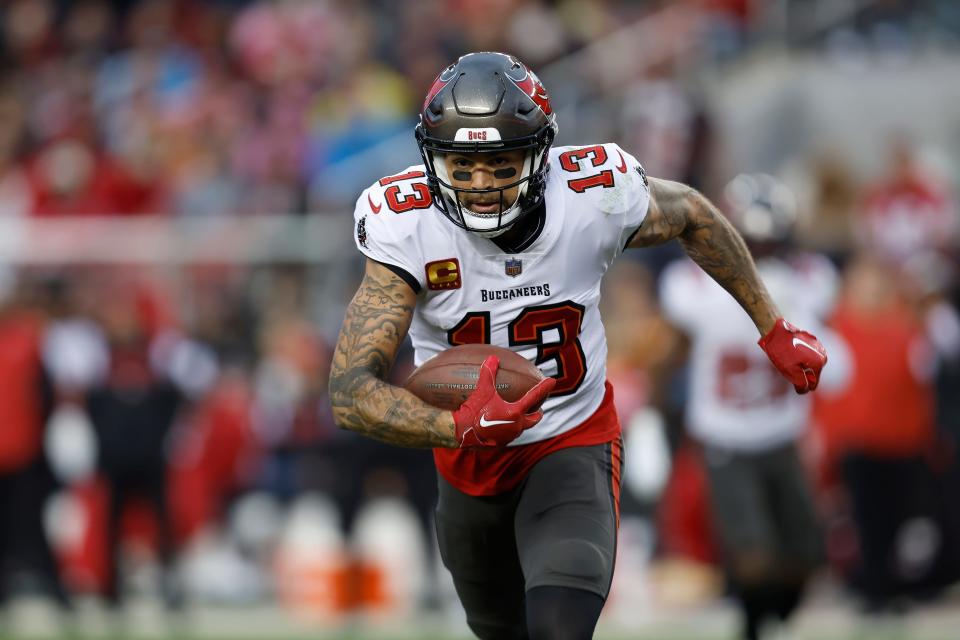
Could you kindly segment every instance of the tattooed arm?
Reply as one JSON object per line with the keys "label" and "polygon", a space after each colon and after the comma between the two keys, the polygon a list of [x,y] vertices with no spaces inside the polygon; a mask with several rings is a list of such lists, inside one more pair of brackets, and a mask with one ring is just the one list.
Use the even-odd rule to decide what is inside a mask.
{"label": "tattooed arm", "polygon": [[453,414],[426,404],[404,389],[387,384],[384,380],[393,364],[398,349],[409,328],[417,296],[409,285],[383,265],[367,259],[364,279],[348,308],[335,350],[330,377],[330,394],[335,420],[342,427],[385,442],[408,447],[456,447]]}
{"label": "tattooed arm", "polygon": [[649,178],[650,202],[647,216],[630,242],[629,247],[642,247],[655,245],[677,238],[688,255],[706,272],[734,297],[748,314],[762,335],[766,335],[780,315],[758,275],[754,262],[743,240],[730,223],[707,198],[689,186],[665,180]]}

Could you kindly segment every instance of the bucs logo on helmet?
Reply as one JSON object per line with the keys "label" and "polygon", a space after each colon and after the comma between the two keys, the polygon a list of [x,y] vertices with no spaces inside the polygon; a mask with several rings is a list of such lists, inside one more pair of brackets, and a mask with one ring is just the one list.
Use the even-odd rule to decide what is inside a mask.
{"label": "bucs logo on helmet", "polygon": [[524,65],[522,65],[525,72],[524,76],[518,80],[509,76],[514,83],[531,98],[531,99],[548,117],[553,112],[549,97],[542,83],[534,72]]}

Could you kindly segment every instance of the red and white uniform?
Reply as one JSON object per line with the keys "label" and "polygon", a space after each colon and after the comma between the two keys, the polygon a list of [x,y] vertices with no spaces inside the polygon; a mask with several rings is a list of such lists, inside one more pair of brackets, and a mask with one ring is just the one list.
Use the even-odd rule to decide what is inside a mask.
{"label": "red and white uniform", "polygon": [[[649,199],[648,187],[636,160],[613,143],[586,147],[566,147],[551,149],[545,196],[546,213],[543,229],[534,242],[519,254],[504,253],[494,242],[454,226],[431,202],[422,165],[410,167],[401,174],[380,180],[362,193],[355,209],[355,239],[361,252],[373,260],[398,267],[416,279],[420,291],[410,331],[417,365],[455,344],[484,342],[512,349],[558,380],[555,390],[545,403],[543,420],[512,443],[512,447],[551,440],[580,426],[600,408],[605,398],[606,341],[598,310],[601,278],[646,216]],[[482,452],[437,450],[436,457],[441,473],[455,465],[460,476],[465,465],[487,457],[497,466],[509,457],[504,451]],[[469,492],[495,492],[480,477],[472,491],[448,476],[449,481]],[[574,444],[599,444],[617,436],[619,425],[595,442],[578,441]]]}
{"label": "red and white uniform", "polygon": [[[686,332],[691,339],[689,393],[687,405],[687,422],[692,435],[703,444],[740,451],[760,451],[794,440],[807,425],[810,404],[809,397],[796,394],[790,382],[778,372],[757,344],[757,329],[734,298],[689,259],[682,259],[668,265],[661,277],[660,294],[662,308],[671,321]],[[836,271],[828,259],[814,255],[804,255],[788,262],[772,258],[757,260],[758,270],[773,299],[785,318],[820,335],[824,317],[832,307],[837,281]]]}

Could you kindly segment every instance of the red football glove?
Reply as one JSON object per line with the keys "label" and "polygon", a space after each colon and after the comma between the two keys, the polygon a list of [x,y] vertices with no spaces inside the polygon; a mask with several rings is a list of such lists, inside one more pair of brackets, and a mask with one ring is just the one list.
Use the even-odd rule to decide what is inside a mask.
{"label": "red football glove", "polygon": [[778,370],[793,384],[797,393],[802,394],[816,389],[821,371],[827,360],[827,355],[823,346],[815,336],[808,332],[798,329],[780,317],[772,329],[757,342]]}
{"label": "red football glove", "polygon": [[556,383],[555,378],[546,378],[530,389],[518,402],[508,403],[496,392],[495,381],[500,359],[492,355],[487,357],[481,365],[477,387],[460,407],[453,412],[456,430],[455,434],[461,448],[490,447],[504,446],[519,436],[522,432],[538,423],[543,417],[542,409],[528,414],[533,407],[537,407],[552,391]]}

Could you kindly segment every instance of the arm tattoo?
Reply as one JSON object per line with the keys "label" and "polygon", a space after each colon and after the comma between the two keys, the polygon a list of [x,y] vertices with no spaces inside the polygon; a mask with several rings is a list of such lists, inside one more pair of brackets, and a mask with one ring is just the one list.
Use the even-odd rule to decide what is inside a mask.
{"label": "arm tattoo", "polygon": [[687,185],[648,177],[650,189],[650,201],[648,214],[630,243],[629,247],[642,247],[659,245],[679,236],[686,229],[688,212],[684,205],[695,191]]}
{"label": "arm tattoo", "polygon": [[397,445],[413,447],[456,447],[452,413],[428,405],[402,388],[387,384],[385,380],[409,327],[416,297],[408,284],[384,267],[369,261],[364,278],[348,308],[335,350],[331,370],[329,390],[335,419],[340,426],[370,437]]}
{"label": "arm tattoo", "polygon": [[765,335],[780,315],[758,273],[747,246],[732,225],[706,197],[688,186],[664,180],[650,179],[651,193],[650,210],[630,246],[634,247],[656,245],[676,237],[688,255],[706,272],[735,298],[748,314],[761,333]]}

